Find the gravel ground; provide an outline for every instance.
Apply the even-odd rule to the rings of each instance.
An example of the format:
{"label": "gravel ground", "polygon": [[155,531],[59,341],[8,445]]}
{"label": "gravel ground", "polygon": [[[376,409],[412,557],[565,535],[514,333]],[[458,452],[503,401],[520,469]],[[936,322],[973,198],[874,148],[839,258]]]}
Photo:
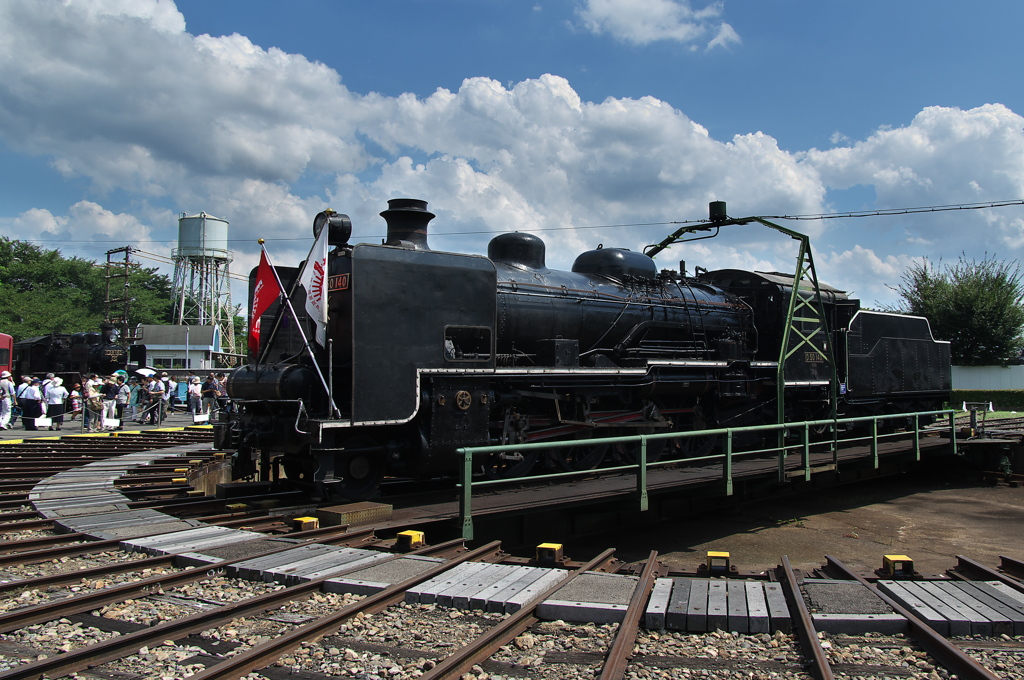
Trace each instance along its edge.
{"label": "gravel ground", "polygon": [[[126,572],[95,580],[83,579],[81,583],[69,586],[54,586],[43,589],[27,589],[9,596],[0,600],[0,613],[57,599],[67,598],[79,593],[142,580],[155,575],[171,573],[180,570],[172,568],[161,568]],[[44,575],[71,572],[86,568],[119,562],[130,562],[137,558],[133,553],[116,553],[91,554],[90,559],[79,563],[67,558],[44,563],[8,568],[5,573],[20,572],[27,578]],[[0,575],[0,581],[16,580]],[[125,559],[117,559],[120,554]]]}
{"label": "gravel ground", "polygon": [[957,644],[966,649],[972,656],[993,673],[1006,680],[1024,680],[1024,649],[987,649],[981,646],[975,647],[970,646],[972,640],[982,643],[1003,642],[1016,647],[1024,647],[1024,636],[1012,637],[1004,634],[997,638],[959,638],[955,640]]}
{"label": "gravel ground", "polygon": [[28,645],[48,654],[71,651],[119,635],[119,633],[105,631],[63,618],[58,620],[34,625],[6,634],[0,634],[0,639]]}
{"label": "gravel ground", "polygon": [[[48,576],[115,564],[129,563],[150,557],[142,553],[125,552],[118,550],[111,550],[91,553],[74,557],[64,557],[28,564],[5,566],[0,574],[0,581]],[[154,573],[163,573],[147,569],[143,572],[150,576]]]}
{"label": "gravel ground", "polygon": [[188,645],[179,645],[167,640],[163,645],[140,648],[139,653],[104,665],[104,669],[130,674],[149,680],[176,680],[189,677],[205,669],[206,665],[200,662],[189,663],[190,659],[207,654],[202,648]]}
{"label": "gravel ground", "polygon": [[0,516],[7,514],[14,514],[16,513],[33,511],[34,509],[30,504],[26,503],[16,508],[8,508],[0,509]]}
{"label": "gravel ground", "polygon": [[294,672],[305,671],[345,677],[374,678],[401,680],[418,677],[435,666],[435,659],[442,658],[480,635],[487,629],[505,618],[503,614],[467,613],[430,604],[408,604],[402,603],[370,616],[359,614],[339,628],[337,635],[329,636],[316,643],[306,644],[281,658],[276,665],[289,668]]}
{"label": "gravel ground", "polygon": [[[856,666],[889,666],[903,669],[914,678],[930,680],[946,679],[950,677],[946,671],[937,667],[928,654],[902,635],[887,636],[875,634],[867,634],[853,643],[841,636],[832,637],[826,634],[819,634],[828,662],[834,665],[852,664]],[[875,677],[862,674],[852,675],[846,677]]]}
{"label": "gravel ground", "polygon": [[28,540],[53,537],[57,535],[55,531],[49,530],[36,529],[34,530],[25,530],[0,534],[0,542],[18,542]]}

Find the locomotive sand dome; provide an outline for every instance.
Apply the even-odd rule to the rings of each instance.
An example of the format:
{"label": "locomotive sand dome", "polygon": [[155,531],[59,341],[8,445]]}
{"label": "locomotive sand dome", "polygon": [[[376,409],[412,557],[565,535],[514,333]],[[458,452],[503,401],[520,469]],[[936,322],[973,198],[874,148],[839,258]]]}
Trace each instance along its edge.
{"label": "locomotive sand dome", "polygon": [[[949,344],[933,340],[925,319],[867,312],[842,292],[793,275],[725,270],[688,276],[685,271],[660,270],[650,255],[618,248],[599,248],[580,254],[570,272],[546,267],[544,241],[528,233],[501,234],[490,240],[487,257],[430,250],[427,224],[435,217],[421,199],[393,199],[381,214],[388,226],[383,244],[350,244],[351,222],[346,216],[327,211],[314,218],[314,233],[329,227],[327,348],[315,346],[310,357],[286,306],[274,305],[261,318],[264,344],[248,365],[231,373],[227,387],[240,408],[215,425],[218,446],[232,449],[236,477],[252,474],[258,461],[281,464],[288,482],[308,489],[314,497],[366,498],[387,474],[421,478],[455,474],[462,459],[454,453],[463,446],[579,439],[579,444],[545,453],[495,454],[485,461],[482,471],[492,477],[527,475],[536,465],[568,470],[591,469],[609,458],[632,462],[636,451],[589,441],[594,437],[728,427],[841,416],[898,413],[941,408],[950,388]],[[708,452],[715,440],[702,437],[664,448],[649,445],[648,458]],[[793,315],[787,303],[792,299],[814,307],[815,322]],[[726,223],[725,203],[714,204],[710,228]],[[277,268],[288,291],[299,269]],[[793,353],[793,336],[810,347]],[[313,326],[296,303],[299,323]],[[652,249],[662,250],[679,232]]]}

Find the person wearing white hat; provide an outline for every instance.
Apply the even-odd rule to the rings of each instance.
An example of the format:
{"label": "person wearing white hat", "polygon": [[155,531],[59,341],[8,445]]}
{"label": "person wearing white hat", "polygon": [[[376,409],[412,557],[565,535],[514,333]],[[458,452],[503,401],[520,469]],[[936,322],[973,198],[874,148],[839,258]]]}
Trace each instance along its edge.
{"label": "person wearing white hat", "polygon": [[201,382],[198,376],[193,376],[190,380],[187,389],[189,412],[193,415],[199,415],[202,409],[201,404],[202,397]]}
{"label": "person wearing white hat", "polygon": [[51,420],[50,430],[61,430],[65,411],[65,404],[69,394],[68,390],[63,386],[63,380],[59,377],[54,377],[43,391],[44,397],[46,404],[46,414],[50,416]]}
{"label": "person wearing white hat", "polygon": [[45,414],[43,396],[40,387],[42,381],[38,378],[34,378],[25,389],[21,391],[20,398],[20,403],[22,410],[22,421],[24,429],[34,431],[38,429],[35,420]]}
{"label": "person wearing white hat", "polygon": [[10,421],[15,395],[15,390],[12,376],[9,371],[3,370],[0,374],[0,430],[6,430],[12,428]]}

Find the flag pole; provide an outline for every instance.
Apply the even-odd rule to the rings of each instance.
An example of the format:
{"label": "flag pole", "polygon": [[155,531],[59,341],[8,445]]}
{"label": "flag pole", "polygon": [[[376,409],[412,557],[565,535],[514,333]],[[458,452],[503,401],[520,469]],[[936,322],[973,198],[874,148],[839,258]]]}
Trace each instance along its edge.
{"label": "flag pole", "polygon": [[[292,304],[290,296],[285,289],[276,269],[271,262],[268,254],[267,259],[287,306],[294,320],[305,348],[312,360],[313,366],[328,396],[332,417],[340,419],[340,411],[335,404],[330,389],[318,363],[314,351],[310,345],[300,320]],[[279,325],[281,315],[278,313],[274,328],[267,342],[268,348]],[[298,278],[297,276],[292,289],[293,294],[298,285]],[[264,253],[266,251],[260,238]],[[311,247],[310,256],[313,254]],[[316,241],[312,247],[316,247]]]}
{"label": "flag pole", "polygon": [[[274,324],[265,342],[258,341],[255,353],[255,368],[258,369],[262,357],[264,353],[261,349],[261,346],[268,347],[273,339],[280,321],[280,313],[275,314]],[[274,274],[279,289],[277,297],[279,301],[284,292],[284,289],[275,269],[270,261],[270,257],[265,248],[265,240],[259,237],[258,242],[261,247],[261,254],[266,261],[270,269]],[[251,318],[254,309],[250,307],[250,324],[249,335],[252,336],[252,324],[260,320]]]}
{"label": "flag pole", "polygon": [[[264,243],[264,239],[258,239],[263,252],[266,256],[267,261],[274,276],[280,290],[279,296],[283,296],[288,297],[281,280],[275,268],[270,261],[270,257],[265,248]],[[261,342],[260,344],[269,347],[275,336],[280,326],[283,317],[282,310],[279,309],[275,316],[273,325],[265,343]],[[291,294],[294,294],[298,286],[298,277],[296,277],[291,290]],[[263,352],[258,350],[256,363],[257,367]]]}

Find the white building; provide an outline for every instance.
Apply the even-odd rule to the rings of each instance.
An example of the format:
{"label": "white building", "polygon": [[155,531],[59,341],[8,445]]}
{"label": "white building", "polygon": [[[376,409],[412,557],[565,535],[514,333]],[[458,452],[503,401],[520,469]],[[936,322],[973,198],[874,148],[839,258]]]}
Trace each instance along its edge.
{"label": "white building", "polygon": [[153,368],[180,371],[191,370],[197,373],[213,369],[220,365],[213,358],[221,353],[221,339],[219,327],[214,325],[195,326],[183,325],[142,325],[137,326],[138,344],[146,345],[147,365]]}

